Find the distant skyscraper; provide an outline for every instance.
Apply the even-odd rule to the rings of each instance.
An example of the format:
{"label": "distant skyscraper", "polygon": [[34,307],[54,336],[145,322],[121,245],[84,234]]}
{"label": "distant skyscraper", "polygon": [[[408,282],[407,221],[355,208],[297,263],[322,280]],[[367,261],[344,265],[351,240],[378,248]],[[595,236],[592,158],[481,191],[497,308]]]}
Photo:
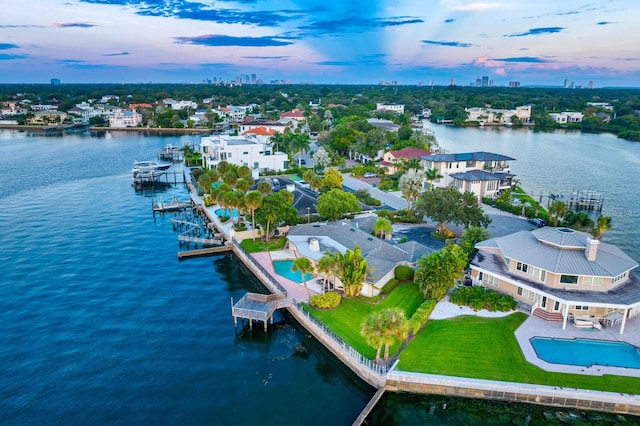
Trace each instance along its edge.
{"label": "distant skyscraper", "polygon": [[493,80],[489,80],[489,87],[493,87],[494,86],[494,82]]}
{"label": "distant skyscraper", "polygon": [[476,87],[481,87],[482,85],[482,80],[481,78],[477,78],[475,84]]}
{"label": "distant skyscraper", "polygon": [[489,85],[489,80],[488,76],[483,76],[482,79],[482,84],[481,82],[482,87],[488,87]]}
{"label": "distant skyscraper", "polygon": [[509,83],[509,87],[511,87],[515,88],[520,87],[520,82],[518,81],[510,81]]}
{"label": "distant skyscraper", "polygon": [[456,85],[455,78],[450,78],[449,81],[449,86],[454,86]]}
{"label": "distant skyscraper", "polygon": [[589,81],[588,86],[589,89],[593,89],[594,87],[593,81]]}
{"label": "distant skyscraper", "polygon": [[56,78],[52,78],[50,81],[51,85],[60,85],[61,83],[60,79]]}
{"label": "distant skyscraper", "polygon": [[564,82],[564,88],[568,88],[569,84],[569,80],[567,79],[565,79]]}
{"label": "distant skyscraper", "polygon": [[256,84],[257,78],[256,74],[251,74],[251,82],[252,84]]}

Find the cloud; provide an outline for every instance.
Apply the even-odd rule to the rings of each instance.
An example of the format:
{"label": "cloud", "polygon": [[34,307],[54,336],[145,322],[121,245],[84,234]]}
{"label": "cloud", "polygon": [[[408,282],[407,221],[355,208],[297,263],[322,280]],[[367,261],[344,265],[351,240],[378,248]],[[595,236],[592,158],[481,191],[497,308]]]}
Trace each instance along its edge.
{"label": "cloud", "polygon": [[97,25],[89,23],[77,22],[71,22],[67,23],[55,23],[51,24],[51,26],[59,28],[89,28],[96,27]]}
{"label": "cloud", "polygon": [[8,60],[23,59],[28,58],[28,55],[12,54],[0,54],[0,60]]}
{"label": "cloud", "polygon": [[469,43],[458,42],[452,41],[444,41],[426,40],[422,40],[423,43],[428,44],[441,46],[454,47],[463,47],[465,48],[474,46],[473,44]]}
{"label": "cloud", "polygon": [[9,49],[18,48],[19,46],[14,44],[2,43],[0,43],[0,50],[5,50]]}
{"label": "cloud", "polygon": [[[246,11],[228,8],[217,8],[203,3],[186,0],[151,0],[143,2],[136,0],[79,0],[85,3],[105,4],[125,6],[135,9],[135,13],[141,16],[164,17],[232,24],[246,24],[260,26],[277,26],[298,16],[301,12],[286,10],[278,11],[250,10]],[[253,3],[245,0],[236,3]]]}
{"label": "cloud", "polygon": [[115,53],[111,53],[105,54],[102,56],[110,57],[121,56],[125,56],[129,55],[129,52],[123,51],[125,52]]}
{"label": "cloud", "polygon": [[505,35],[505,37],[520,37],[532,35],[536,35],[556,33],[560,32],[566,28],[560,27],[542,27],[540,28],[533,28],[526,32],[520,33],[516,33],[508,35]]}
{"label": "cloud", "polygon": [[448,23],[452,23],[456,21],[455,19],[451,18],[447,19],[443,22]]}
{"label": "cloud", "polygon": [[322,61],[318,62],[315,62],[316,65],[327,66],[352,66],[357,64],[356,62],[352,61]]}
{"label": "cloud", "polygon": [[177,44],[188,44],[210,46],[218,47],[219,46],[231,46],[254,47],[271,47],[291,45],[293,43],[289,41],[279,40],[275,37],[239,37],[215,34],[192,37],[178,37],[174,38]]}
{"label": "cloud", "polygon": [[508,58],[496,58],[492,60],[495,61],[504,62],[517,63],[546,63],[550,61],[541,58],[533,57],[510,57]]}
{"label": "cloud", "polygon": [[290,56],[244,56],[241,58],[245,59],[249,59],[268,60],[282,60],[290,58]]}
{"label": "cloud", "polygon": [[602,21],[601,21],[596,24],[598,25],[607,25],[614,24],[614,22]]}
{"label": "cloud", "polygon": [[420,23],[424,23],[423,19],[415,17],[394,17],[386,19],[358,19],[354,18],[335,20],[326,20],[313,22],[307,25],[300,26],[299,29],[309,31],[319,35],[325,35],[330,34],[339,35],[365,31],[370,31],[377,28],[383,28]]}

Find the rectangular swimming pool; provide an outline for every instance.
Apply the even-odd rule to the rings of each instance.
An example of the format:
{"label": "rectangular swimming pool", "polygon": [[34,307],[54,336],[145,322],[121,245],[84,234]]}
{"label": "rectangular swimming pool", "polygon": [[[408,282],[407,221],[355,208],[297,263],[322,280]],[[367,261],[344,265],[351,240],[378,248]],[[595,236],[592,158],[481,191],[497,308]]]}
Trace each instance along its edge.
{"label": "rectangular swimming pool", "polygon": [[[276,260],[272,261],[274,270],[277,274],[281,276],[297,283],[303,283],[301,271],[292,272],[291,268],[293,264],[294,260],[288,259],[290,260]],[[306,273],[305,277],[305,281],[309,281],[314,275]]]}
{"label": "rectangular swimming pool", "polygon": [[530,341],[538,357],[543,360],[550,363],[583,366],[587,367],[594,365],[640,369],[640,353],[638,349],[628,343],[586,339],[558,339],[538,337],[533,337]]}

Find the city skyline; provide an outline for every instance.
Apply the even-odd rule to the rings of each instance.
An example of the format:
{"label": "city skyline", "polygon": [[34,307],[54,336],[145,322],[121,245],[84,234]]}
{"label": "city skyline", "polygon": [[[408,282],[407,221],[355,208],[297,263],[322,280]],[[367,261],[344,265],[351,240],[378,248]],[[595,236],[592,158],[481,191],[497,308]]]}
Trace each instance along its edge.
{"label": "city skyline", "polygon": [[485,76],[496,86],[509,86],[511,81],[526,85],[563,86],[566,79],[577,87],[640,86],[640,57],[637,53],[638,35],[634,23],[640,15],[640,3],[613,0],[584,3],[572,0],[559,3],[544,0],[534,3],[497,0],[476,1],[446,0],[419,3],[405,0],[329,4],[318,0],[269,2],[261,0],[202,2],[184,0],[139,2],[130,0],[35,0],[23,9],[6,0],[0,0],[2,7],[0,50],[0,83],[48,83],[53,77],[64,83],[198,83],[219,79],[234,82],[236,76],[257,74],[259,80],[333,84],[374,84],[392,82],[399,84],[473,85]]}

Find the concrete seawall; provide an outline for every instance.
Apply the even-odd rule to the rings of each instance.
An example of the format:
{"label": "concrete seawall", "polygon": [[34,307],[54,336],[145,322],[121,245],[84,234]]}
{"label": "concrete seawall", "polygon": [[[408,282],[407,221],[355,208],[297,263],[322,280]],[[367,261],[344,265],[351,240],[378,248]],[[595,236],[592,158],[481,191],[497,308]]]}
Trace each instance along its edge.
{"label": "concrete seawall", "polygon": [[[382,375],[360,362],[353,354],[354,349],[343,346],[305,315],[301,309],[295,306],[287,308],[292,317],[365,382],[379,390],[383,388],[387,391],[421,394],[432,394],[481,399],[497,400],[576,409],[589,410],[640,416],[640,395],[636,395],[518,383],[433,375],[392,370]],[[281,293],[277,285],[261,271],[235,241],[229,241],[232,250],[238,258],[272,294]],[[221,227],[219,220],[203,208],[210,221]],[[192,199],[196,205],[201,201],[192,191]]]}

